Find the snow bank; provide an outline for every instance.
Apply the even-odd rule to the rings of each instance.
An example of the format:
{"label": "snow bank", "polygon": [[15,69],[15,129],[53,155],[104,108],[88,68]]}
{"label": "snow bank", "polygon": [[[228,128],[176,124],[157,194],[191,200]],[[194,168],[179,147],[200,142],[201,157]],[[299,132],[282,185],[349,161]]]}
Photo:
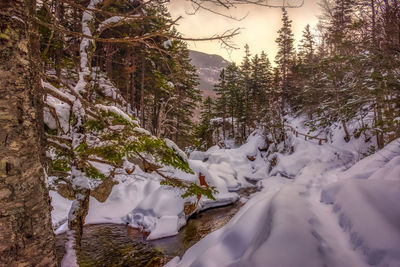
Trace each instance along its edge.
{"label": "snow bank", "polygon": [[[300,133],[308,134],[311,136],[317,136],[321,138],[328,138],[328,143],[332,145],[337,148],[344,148],[354,153],[356,157],[355,159],[359,160],[365,157],[369,152],[372,147],[377,148],[376,139],[377,138],[373,138],[372,133],[368,132],[364,135],[365,134],[361,134],[357,139],[354,133],[358,131],[362,126],[357,118],[350,121],[346,123],[348,131],[351,136],[351,138],[348,143],[344,140],[345,134],[341,123],[333,123],[330,127],[326,128],[319,128],[312,132],[310,130],[305,124],[310,119],[305,115],[294,118],[290,117],[286,117],[287,122],[285,123],[290,125]],[[373,114],[369,114],[364,118],[364,122],[373,120]],[[318,143],[318,140],[314,139],[309,139],[308,142]]]}
{"label": "snow bank", "polygon": [[[191,175],[175,170],[168,170],[174,174],[172,176],[191,182],[199,182],[199,173],[205,176],[205,180],[209,186],[214,186],[218,191],[214,196],[216,200],[213,200],[202,197],[199,202],[195,198],[183,199],[181,197],[183,191],[166,187],[154,186],[154,190],[146,193],[141,201],[137,205],[123,220],[133,226],[142,228],[150,233],[147,239],[154,239],[176,234],[181,227],[185,225],[188,214],[184,213],[184,206],[186,202],[191,203],[197,203],[195,212],[213,207],[227,205],[235,202],[239,200],[239,196],[235,191],[245,187],[254,186],[245,179],[253,173],[255,173],[259,179],[265,176],[265,173],[260,173],[260,170],[265,171],[265,163],[262,159],[258,147],[264,146],[264,139],[260,134],[254,133],[244,145],[236,149],[220,149],[214,146],[205,152],[192,152],[191,156],[188,162],[195,174]],[[169,140],[167,140],[167,145],[180,153],[182,158],[186,158],[186,155]],[[254,161],[249,161],[248,156],[255,157]]]}
{"label": "snow bank", "polygon": [[[89,209],[85,224],[106,223],[128,224],[142,229],[150,233],[147,239],[154,239],[177,234],[178,230],[186,223],[186,219],[191,213],[210,208],[234,203],[240,199],[236,191],[244,187],[255,186],[246,179],[259,180],[266,176],[265,162],[261,156],[259,149],[264,146],[264,139],[260,134],[256,133],[249,137],[248,141],[241,147],[234,149],[220,149],[216,147],[211,148],[206,152],[193,152],[188,162],[195,174],[190,174],[168,167],[159,170],[166,175],[190,182],[199,182],[199,172],[205,176],[205,180],[209,186],[214,186],[218,192],[214,196],[216,201],[202,197],[198,202],[196,197],[182,199],[183,190],[159,185],[164,178],[155,173],[146,173],[137,167],[131,175],[123,174],[117,174],[114,179],[118,184],[114,185],[110,194],[106,200],[102,203],[90,196]],[[57,194],[53,199],[54,213],[53,219],[55,227],[61,225],[67,216],[71,202],[64,199]],[[182,158],[188,158],[172,141],[167,140],[167,145],[179,153]],[[185,204],[196,204],[195,209],[185,214]],[[68,228],[64,225],[57,230],[63,231]],[[200,155],[205,154],[198,159],[194,155]],[[208,158],[204,162],[204,157]]]}
{"label": "snow bank", "polygon": [[323,191],[321,197],[322,202],[333,205],[333,211],[337,214],[339,223],[343,230],[349,234],[351,243],[354,249],[366,256],[368,264],[375,266],[400,266],[400,153],[400,140],[395,140],[381,151],[363,160],[356,164],[350,169],[342,174],[342,178],[339,182],[326,187]]}
{"label": "snow bank", "polygon": [[[168,263],[166,267],[202,266],[206,267],[221,266],[294,266],[341,266],[400,266],[400,182],[400,142],[393,143],[380,152],[361,161],[348,170],[343,172],[354,160],[355,154],[330,144],[319,146],[299,138],[293,138],[293,145],[296,151],[292,154],[278,154],[277,166],[273,169],[276,175],[259,181],[258,185],[262,190],[249,200],[227,225],[207,236],[188,250],[181,259],[177,257]],[[196,153],[192,157],[204,160],[212,156]],[[294,179],[288,179],[281,176],[282,172]]]}

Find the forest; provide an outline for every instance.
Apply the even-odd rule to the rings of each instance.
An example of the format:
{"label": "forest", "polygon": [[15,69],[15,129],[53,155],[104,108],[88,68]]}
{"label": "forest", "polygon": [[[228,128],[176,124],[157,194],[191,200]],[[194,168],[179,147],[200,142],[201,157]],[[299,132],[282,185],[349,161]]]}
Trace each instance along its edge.
{"label": "forest", "polygon": [[400,188],[400,8],[399,0],[320,0],[321,13],[317,27],[305,26],[300,40],[294,40],[293,22],[287,10],[301,9],[302,3],[243,0],[189,1],[195,10],[203,10],[227,17],[231,9],[243,5],[253,5],[281,12],[281,24],[275,43],[279,49],[273,60],[268,51],[252,54],[250,45],[244,45],[245,56],[240,63],[231,62],[221,70],[213,89],[217,97],[203,97],[199,85],[198,71],[191,61],[188,42],[214,41],[229,49],[240,30],[232,29],[200,38],[182,35],[176,28],[182,17],[171,17],[166,0],[2,0],[0,4],[0,141],[0,266],[256,266],[398,266],[400,262],[399,198]]}

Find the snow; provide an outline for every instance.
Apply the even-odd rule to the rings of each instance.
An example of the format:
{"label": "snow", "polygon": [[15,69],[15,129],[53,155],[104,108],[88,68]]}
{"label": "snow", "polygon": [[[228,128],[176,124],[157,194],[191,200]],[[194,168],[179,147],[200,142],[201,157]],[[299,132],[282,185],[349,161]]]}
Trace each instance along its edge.
{"label": "snow", "polygon": [[169,40],[167,40],[163,42],[163,46],[166,50],[167,49],[172,46],[172,44],[171,40],[167,39]]}
{"label": "snow", "polygon": [[166,189],[159,186],[158,183],[158,188],[144,198],[136,207],[133,211],[126,216],[125,221],[131,225],[131,226],[144,229],[151,233],[148,237],[149,240],[177,234],[179,229],[186,223],[184,211],[184,202],[178,193],[176,193],[175,189]]}
{"label": "snow", "polygon": [[[252,171],[255,173],[260,170],[265,170],[258,147],[264,146],[264,138],[258,133],[254,133],[248,140],[246,144],[239,148],[229,150],[221,149],[214,147],[205,152],[193,152],[188,162],[190,167],[195,173],[191,175],[177,170],[169,169],[163,169],[176,177],[191,182],[198,182],[199,173],[203,174],[209,186],[213,186],[219,191],[214,196],[217,200],[213,200],[202,197],[197,204],[196,211],[200,211],[208,208],[230,204],[239,200],[239,196],[235,191],[245,187],[254,186],[247,181],[245,175]],[[129,224],[134,227],[138,227],[150,233],[147,239],[154,239],[174,235],[186,222],[187,216],[184,212],[184,203],[197,203],[196,198],[182,199],[181,196],[184,192],[178,189],[160,186],[159,182],[163,178],[153,175],[153,180],[145,180],[142,188],[134,193],[138,198],[137,202],[132,206],[132,210],[123,217],[122,221]],[[171,141],[167,139],[166,142],[168,146],[178,152],[183,159],[187,156]],[[255,156],[259,160],[251,161],[246,157],[249,155]],[[150,174],[138,173],[135,170],[134,174],[148,177]],[[124,185],[120,184],[113,188],[117,188]],[[207,157],[207,161],[203,162],[205,157]],[[92,214],[90,209],[88,217]],[[121,220],[121,217],[117,219],[116,221]],[[135,182],[136,185],[141,182]],[[195,157],[196,154],[200,159]],[[111,194],[109,199],[112,199]]]}
{"label": "snow", "polygon": [[103,30],[107,27],[111,25],[111,26],[118,23],[123,22],[128,22],[135,19],[133,18],[135,17],[130,16],[132,17],[114,16],[113,16],[109,18],[101,22],[101,23],[99,26],[98,31],[102,31]]}
{"label": "snow", "polygon": [[139,127],[135,127],[133,130],[138,133],[148,136],[152,135],[151,134],[149,131],[143,128]]}
{"label": "snow", "polygon": [[187,161],[188,159],[187,155],[171,140],[167,138],[165,138],[165,140],[167,147],[168,147],[175,151],[183,160]]}
{"label": "snow", "polygon": [[[197,204],[195,212],[217,206],[227,205],[239,200],[239,195],[235,192],[241,188],[254,186],[246,180],[245,175],[251,171],[255,173],[261,170],[265,170],[258,147],[262,147],[264,143],[263,138],[259,133],[251,136],[246,144],[239,148],[230,150],[221,149],[214,147],[203,153],[208,157],[207,162],[193,158],[188,161],[191,168],[196,174],[188,174],[172,168],[165,167],[159,170],[169,176],[175,177],[190,182],[199,182],[198,176],[200,172],[204,175],[207,183],[211,186],[215,186],[218,191],[215,195],[216,201],[202,197],[198,203],[195,197],[182,199],[183,190],[159,185],[164,178],[155,173],[145,173],[137,166],[131,175],[121,174],[116,174],[114,180],[119,183],[114,185],[106,201],[102,203],[90,196],[88,215],[85,220],[86,224],[104,223],[129,224],[130,226],[140,228],[150,233],[147,239],[155,239],[168,236],[175,235],[182,226],[186,224],[187,214],[183,213],[185,203]],[[68,201],[58,195],[53,200],[54,213],[53,220],[54,225],[60,226],[56,232],[63,232],[66,228],[62,224],[67,217],[72,201]],[[94,188],[95,186],[86,183],[94,181],[86,179],[80,179],[78,174],[72,183],[76,186]],[[167,145],[178,153],[183,159],[188,157],[172,141],[166,140]],[[92,162],[90,163],[104,173],[109,172],[108,165]],[[256,161],[248,161],[248,154],[256,157]],[[128,165],[126,160],[125,168],[132,169],[132,164]]]}
{"label": "snow", "polygon": [[[368,264],[376,266],[400,266],[400,207],[398,204],[400,200],[400,139],[394,141],[382,150],[375,154],[361,161],[344,173],[339,182],[326,187],[323,191],[321,197],[322,202],[333,205],[333,210],[339,218],[339,223],[343,230],[349,234],[351,243],[353,248],[361,253],[366,257]],[[378,231],[370,231],[373,229],[378,229]]]}
{"label": "snow", "polygon": [[52,116],[48,107],[44,107],[43,109],[44,115],[43,120],[44,118],[44,123],[51,129],[57,129],[57,124],[56,119]]}
{"label": "snow", "polygon": [[[145,173],[137,167],[131,176],[123,175],[117,175],[115,179],[120,183],[114,186],[110,195],[103,204],[91,197],[89,211],[85,223],[127,223],[131,226],[140,228],[150,233],[147,239],[155,239],[168,236],[175,235],[186,222],[187,216],[184,212],[184,203],[196,203],[196,198],[182,199],[183,190],[161,186],[160,181],[164,179],[156,174]],[[263,169],[261,161],[250,162],[246,155],[259,155],[258,146],[264,146],[262,135],[256,134],[251,136],[245,145],[235,150],[224,150],[213,148],[204,153],[208,155],[208,162],[191,158],[188,163],[195,174],[187,174],[181,171],[167,168],[160,169],[176,177],[191,182],[198,182],[198,175],[200,171],[205,177],[206,182],[211,186],[215,186],[218,191],[215,195],[216,201],[202,197],[197,205],[197,211],[232,203],[239,200],[239,195],[235,192],[241,188],[253,185],[246,181],[244,173],[255,165],[254,169]],[[186,156],[172,141],[166,140],[167,145],[179,153],[185,159]],[[239,155],[240,159],[230,162]]]}
{"label": "snow", "polygon": [[[296,118],[286,117],[287,123],[299,132],[302,133],[308,134],[312,136],[317,136],[320,138],[328,138],[328,143],[339,149],[344,148],[356,154],[354,160],[358,161],[364,157],[370,147],[377,147],[375,138],[370,138],[370,140],[366,140],[362,135],[356,139],[353,133],[357,130],[362,127],[356,117],[346,124],[349,132],[352,136],[349,142],[344,141],[345,134],[341,123],[335,123],[327,129],[318,129],[312,132],[303,124],[309,119],[305,116],[300,116]],[[365,116],[363,120],[366,125],[368,121],[373,121],[373,113],[370,113]],[[318,143],[318,140],[314,139],[309,139],[308,142]],[[367,133],[367,136],[372,137],[372,133]]]}
{"label": "snow", "polygon": [[[372,144],[353,139],[347,144],[343,139],[343,130],[337,129],[329,137],[330,142],[319,145],[317,140],[306,140],[302,137],[289,136],[289,144],[295,152],[273,153],[265,151],[265,138],[260,131],[255,131],[241,147],[226,149],[215,146],[204,152],[192,151],[188,161],[195,174],[188,174],[170,167],[164,167],[158,170],[166,175],[190,182],[199,182],[199,173],[205,176],[205,180],[209,186],[213,186],[219,191],[215,195],[216,201],[202,197],[198,203],[195,197],[181,199],[182,190],[160,185],[163,178],[156,173],[145,173],[137,166],[131,175],[118,172],[113,179],[119,183],[114,185],[108,198],[102,203],[91,196],[86,224],[107,223],[128,224],[149,233],[148,239],[154,239],[175,235],[186,222],[188,215],[183,211],[186,203],[196,204],[196,212],[212,207],[240,201],[245,204],[233,218],[222,228],[208,235],[188,250],[181,259],[175,258],[168,263],[166,267],[203,266],[310,266],[358,267],[365,266],[400,266],[400,151],[400,140],[393,141],[382,150],[355,163],[360,158],[360,151]],[[54,209],[52,213],[53,225],[58,228],[56,233],[69,231],[65,222],[72,203],[53,191],[52,200]],[[259,190],[248,199],[238,197],[237,189],[254,186],[251,182],[256,182]],[[294,119],[288,122],[300,132],[307,132],[300,119]],[[166,140],[167,145],[185,158],[184,154],[172,141]],[[123,167],[132,169],[133,165],[126,161]],[[276,157],[276,166],[271,166],[270,160]],[[108,167],[96,165],[100,170]]]}
{"label": "snow", "polygon": [[[311,266],[396,266],[400,266],[400,185],[400,140],[396,140],[377,153],[362,160],[348,169],[354,162],[358,154],[330,144],[318,145],[300,138],[292,137],[295,153],[278,154],[277,166],[272,169],[271,176],[258,181],[258,186],[262,191],[255,194],[224,227],[208,235],[188,250],[181,259],[176,257],[168,263],[166,267],[201,266]],[[206,153],[197,152],[190,156],[208,162],[212,157]],[[282,173],[293,179],[283,178]]]}
{"label": "snow", "polygon": [[[70,110],[71,108],[69,104],[62,101],[50,95],[47,95],[46,100],[46,104],[55,109],[59,122],[63,132],[66,133],[69,131],[69,122]],[[55,120],[49,112],[46,117],[45,122],[49,123],[48,125],[51,129],[53,125],[54,126],[50,121]],[[48,119],[51,117],[53,119]]]}
{"label": "snow", "polygon": [[51,198],[53,208],[51,212],[53,228],[56,229],[58,228],[68,220],[67,215],[70,209],[73,201],[62,197],[58,192],[51,190],[50,189],[49,194]]}
{"label": "snow", "polygon": [[[85,221],[87,224],[104,223],[113,223],[120,224],[124,223],[123,219],[128,213],[134,209],[145,196],[153,191],[160,186],[158,182],[152,180],[148,181],[147,179],[137,179],[119,174],[115,179],[119,180],[118,184],[114,185],[110,194],[106,201],[102,203],[90,196],[89,207],[89,211]],[[138,175],[138,171],[136,169],[133,176]]]}
{"label": "snow", "polygon": [[43,87],[48,89],[52,91],[58,95],[59,95],[64,98],[67,99],[72,102],[75,101],[76,98],[74,96],[67,93],[61,91],[49,83],[45,82],[46,81],[41,80],[41,83]]}
{"label": "snow", "polygon": [[73,231],[68,231],[67,234],[68,240],[65,245],[65,248],[66,252],[61,262],[61,267],[78,267],[76,254],[75,251],[74,246],[75,242],[74,233]]}
{"label": "snow", "polygon": [[128,115],[123,111],[117,107],[115,106],[108,106],[100,104],[96,104],[95,107],[106,112],[110,112],[122,117],[123,118],[133,125],[137,125],[139,123],[135,120],[134,120]]}

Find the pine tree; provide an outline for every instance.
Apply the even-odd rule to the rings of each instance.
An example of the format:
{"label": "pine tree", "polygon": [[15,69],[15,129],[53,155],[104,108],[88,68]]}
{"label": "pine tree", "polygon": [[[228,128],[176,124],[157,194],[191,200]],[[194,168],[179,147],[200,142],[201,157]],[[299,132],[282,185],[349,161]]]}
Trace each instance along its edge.
{"label": "pine tree", "polygon": [[315,57],[315,43],[314,38],[310,30],[310,26],[308,24],[303,31],[303,35],[298,48],[299,51],[297,64],[296,67],[296,93],[295,109],[301,109],[306,112],[312,118],[312,112],[311,108],[316,101],[314,92],[318,88],[314,88],[314,84],[316,72],[315,70],[317,63]]}
{"label": "pine tree", "polygon": [[250,52],[249,47],[246,43],[245,48],[245,55],[240,66],[241,78],[241,94],[242,96],[240,100],[242,103],[239,104],[243,106],[243,110],[241,110],[241,116],[238,117],[238,122],[241,126],[241,139],[245,138],[247,134],[247,128],[252,125],[252,121],[254,116],[253,111],[254,108],[253,103],[251,78],[251,74],[252,70],[251,67]]}
{"label": "pine tree", "polygon": [[252,89],[251,89],[254,106],[254,113],[258,123],[268,110],[269,106],[268,99],[271,93],[272,79],[272,74],[271,65],[269,60],[266,54],[262,50],[261,56],[255,55],[252,60],[252,70],[251,83]]}
{"label": "pine tree", "polygon": [[208,96],[203,102],[201,107],[200,124],[197,130],[197,137],[199,138],[200,142],[200,147],[203,149],[207,149],[213,145],[212,135],[213,131],[212,125],[211,124],[211,120],[214,116],[214,104],[211,98],[211,97]]}
{"label": "pine tree", "polygon": [[294,39],[291,27],[292,22],[289,18],[287,12],[284,7],[282,10],[282,26],[278,32],[279,37],[275,40],[278,45],[278,51],[275,60],[276,64],[279,66],[281,75],[281,86],[285,102],[290,103],[292,98],[292,85],[289,80],[290,72],[291,67],[292,67],[295,54],[294,49]]}
{"label": "pine tree", "polygon": [[171,81],[174,85],[176,94],[175,93],[176,100],[172,105],[171,115],[167,119],[172,122],[165,125],[173,130],[168,130],[165,136],[172,139],[179,145],[186,146],[192,143],[194,131],[194,125],[192,121],[194,110],[200,100],[200,91],[196,88],[198,84],[198,77],[195,69],[190,62],[191,61],[187,44],[181,41],[173,40],[169,49],[171,57],[169,65],[171,73],[170,75]]}
{"label": "pine tree", "polygon": [[331,98],[328,107],[328,113],[333,121],[339,121],[342,125],[345,135],[344,139],[348,142],[351,137],[346,124],[356,111],[345,104],[350,101],[352,93],[354,90],[350,87],[355,83],[351,83],[352,73],[348,71],[351,69],[352,57],[355,53],[352,40],[351,32],[353,21],[352,17],[354,5],[354,0],[337,0],[333,10],[333,16],[330,28],[330,35],[328,41],[331,47],[332,53],[331,57],[327,61],[327,67],[325,70],[331,83],[330,90]]}
{"label": "pine tree", "polygon": [[228,89],[226,85],[225,74],[225,69],[222,69],[220,73],[219,79],[218,81],[214,86],[214,90],[217,94],[217,98],[215,102],[216,115],[222,118],[222,126],[223,138],[225,141],[226,137],[226,118],[229,116],[227,106],[228,108],[228,96],[229,92]]}
{"label": "pine tree", "polygon": [[[230,116],[231,130],[231,137],[239,141],[240,137],[238,133],[240,129],[239,118],[243,118],[244,112],[244,97],[241,82],[241,75],[240,70],[236,64],[232,63],[226,67],[225,71],[225,75],[226,85],[228,94],[227,102],[228,112]],[[236,132],[235,129],[235,123],[236,125]]]}
{"label": "pine tree", "polygon": [[312,63],[314,59],[315,47],[315,43],[314,38],[311,32],[309,23],[308,23],[303,31],[302,39],[300,40],[299,51],[299,59],[301,59],[302,63],[306,65],[312,64]]}

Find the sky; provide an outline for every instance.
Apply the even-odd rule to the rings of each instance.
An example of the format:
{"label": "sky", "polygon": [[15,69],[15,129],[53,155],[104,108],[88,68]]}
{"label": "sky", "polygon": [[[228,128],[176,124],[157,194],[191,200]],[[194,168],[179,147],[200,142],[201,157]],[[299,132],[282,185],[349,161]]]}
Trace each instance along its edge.
{"label": "sky", "polygon": [[[195,50],[211,54],[217,54],[222,56],[226,59],[233,62],[240,63],[244,55],[244,45],[247,43],[250,47],[250,51],[252,55],[261,53],[261,51],[265,51],[273,63],[277,50],[277,46],[274,40],[278,37],[277,32],[281,26],[281,21],[282,11],[278,8],[270,8],[251,5],[242,6],[232,9],[228,12],[224,9],[213,6],[211,7],[213,11],[219,11],[237,18],[246,17],[240,21],[233,20],[204,10],[198,11],[194,16],[187,13],[192,12],[193,8],[188,0],[172,0],[168,6],[172,18],[183,17],[178,23],[178,31],[182,33],[184,37],[196,38],[209,37],[215,34],[220,34],[229,29],[242,28],[240,34],[231,40],[240,49],[232,50],[221,48],[221,44],[216,41],[193,42],[193,41],[188,42],[189,49]],[[318,0],[304,0],[303,7],[288,9],[289,18],[292,20],[292,29],[297,43],[301,38],[303,29],[308,23],[312,28],[317,24],[319,15],[321,11],[318,5]],[[288,0],[293,4],[301,2],[301,0]],[[281,0],[270,0],[271,3],[281,3]]]}

